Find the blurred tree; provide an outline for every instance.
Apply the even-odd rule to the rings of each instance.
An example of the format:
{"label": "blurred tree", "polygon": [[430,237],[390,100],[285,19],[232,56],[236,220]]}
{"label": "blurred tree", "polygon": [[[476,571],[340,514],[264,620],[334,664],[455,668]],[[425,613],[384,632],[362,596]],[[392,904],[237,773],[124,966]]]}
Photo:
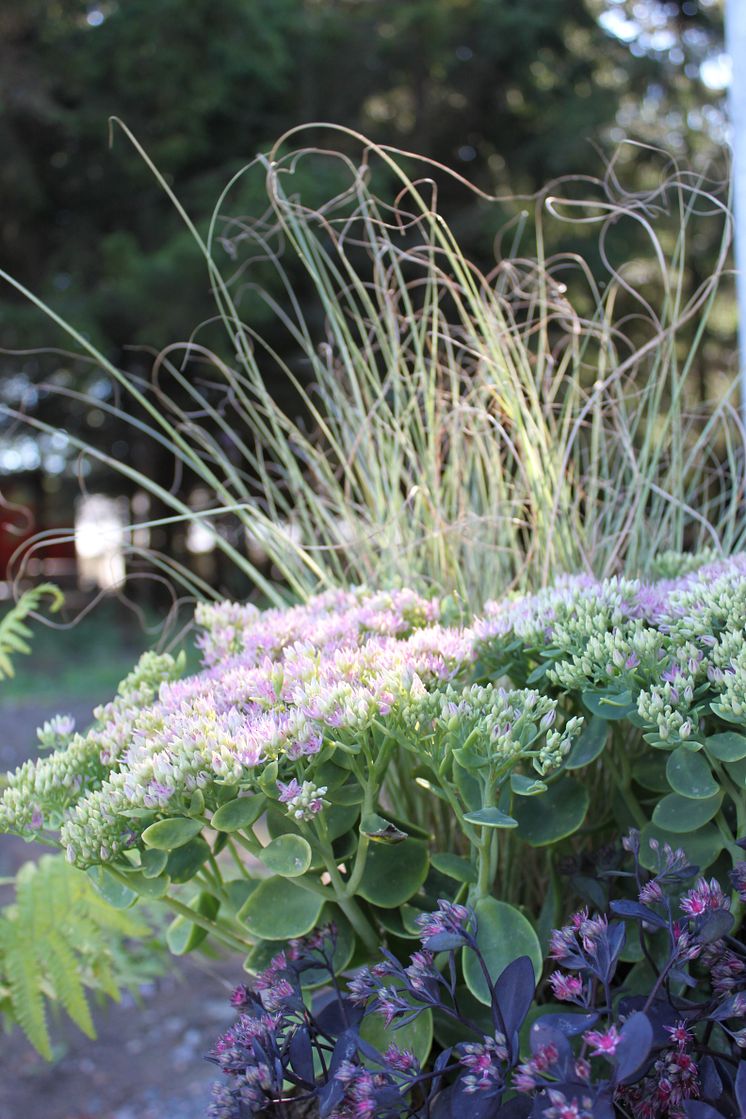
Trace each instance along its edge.
{"label": "blurred tree", "polygon": [[[315,120],[342,124],[456,167],[490,192],[532,192],[553,176],[601,169],[597,149],[629,135],[708,160],[722,133],[722,90],[716,89],[722,30],[718,6],[710,0],[171,0],[3,0],[0,20],[0,264],[86,332],[117,363],[145,375],[150,358],[127,347],[159,348],[190,333],[212,310],[203,262],[157,182],[121,135],[109,149],[107,119],[116,114],[133,130],[196,220],[204,225],[222,185],[231,174],[288,128]],[[486,263],[501,216],[446,184],[443,203],[466,249]],[[11,350],[61,341],[36,311],[8,288],[0,293],[0,349]],[[118,425],[98,410],[54,402],[54,423],[83,429],[132,453]],[[26,375],[36,376],[40,360],[0,354],[0,393],[18,393]],[[230,203],[243,213],[262,211],[261,176],[254,177]],[[73,386],[99,384],[97,370],[58,362],[53,374]],[[644,180],[646,160],[638,155],[628,173]],[[251,303],[252,322],[264,329],[262,304]],[[318,143],[330,139],[322,127],[312,134]],[[712,246],[702,247],[703,268]]]}

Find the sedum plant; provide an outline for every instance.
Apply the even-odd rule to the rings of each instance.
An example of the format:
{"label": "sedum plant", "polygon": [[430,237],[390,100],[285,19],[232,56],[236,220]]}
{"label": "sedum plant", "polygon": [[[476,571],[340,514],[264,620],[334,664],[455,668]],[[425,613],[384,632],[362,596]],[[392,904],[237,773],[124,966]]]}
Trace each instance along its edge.
{"label": "sedum plant", "polygon": [[[505,674],[516,683],[530,682],[560,700],[566,714],[584,712],[588,726],[565,765],[571,772],[598,760],[595,772],[610,808],[605,815],[642,828],[643,836],[683,847],[693,860],[706,867],[723,854],[738,862],[742,856],[735,839],[746,832],[746,682],[743,635],[746,624],[746,564],[742,555],[724,561],[711,559],[677,578],[646,584],[631,580],[596,581],[581,576],[537,596],[510,604],[492,603],[479,625],[479,675]],[[600,811],[593,822],[603,824],[604,814]]]}
{"label": "sedum plant", "polygon": [[[11,774],[0,804],[1,827],[56,842],[112,902],[125,907],[140,896],[160,901],[174,913],[168,940],[175,953],[196,948],[208,937],[243,955],[253,971],[275,945],[334,920],[345,958],[374,953],[382,938],[398,943],[413,937],[417,918],[445,895],[474,909],[485,956],[505,964],[519,950],[537,963],[561,904],[558,875],[563,856],[633,823],[649,839],[681,847],[704,868],[719,859],[742,860],[737,838],[743,831],[746,737],[739,732],[746,708],[740,648],[746,617],[746,560],[738,556],[651,583],[576,577],[536,596],[493,603],[478,620],[460,617],[453,601],[424,598],[411,590],[327,592],[302,605],[267,610],[229,604],[198,607],[204,670],[184,678],[182,662],[147,653],[85,735],[58,733],[57,750]],[[463,960],[464,978],[473,996],[486,1001],[483,974]]]}
{"label": "sedum plant", "polygon": [[[340,943],[351,957],[356,946],[371,955],[384,935],[409,937],[418,912],[431,908],[444,881],[473,904],[492,952],[502,939],[525,943],[539,966],[537,935],[522,912],[492,895],[498,871],[498,833],[517,824],[497,803],[504,791],[528,799],[546,790],[542,777],[561,766],[582,721],[557,717],[557,702],[535,691],[467,683],[473,654],[470,630],[442,623],[443,605],[404,591],[390,593],[334,592],[285,611],[204,607],[198,617],[210,626],[202,642],[207,667],[195,676],[176,680],[181,666],[169,656],[146,655],[86,735],[71,735],[59,749],[11,775],[0,809],[3,826],[56,841],[113,902],[126,905],[138,895],[161,900],[177,914],[168,936],[174,951],[188,951],[206,934],[255,960],[262,943],[296,937],[333,918],[341,928]],[[406,816],[406,783],[416,771],[424,799],[446,806],[468,846],[460,858],[426,827]],[[477,997],[485,997],[481,973],[466,974]]]}

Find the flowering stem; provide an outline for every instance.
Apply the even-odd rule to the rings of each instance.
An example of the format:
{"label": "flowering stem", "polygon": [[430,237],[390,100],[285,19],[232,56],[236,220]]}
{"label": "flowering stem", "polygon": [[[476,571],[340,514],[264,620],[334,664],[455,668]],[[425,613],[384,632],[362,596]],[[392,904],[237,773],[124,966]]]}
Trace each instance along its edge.
{"label": "flowering stem", "polygon": [[353,875],[345,883],[338,869],[333,851],[326,835],[326,826],[322,814],[316,822],[320,833],[318,847],[333,889],[333,898],[347,918],[355,931],[368,948],[375,951],[379,948],[380,940],[373,927],[364,915],[353,895],[364,869],[364,851],[361,862],[361,846],[367,851],[368,837],[360,833],[359,843]]}

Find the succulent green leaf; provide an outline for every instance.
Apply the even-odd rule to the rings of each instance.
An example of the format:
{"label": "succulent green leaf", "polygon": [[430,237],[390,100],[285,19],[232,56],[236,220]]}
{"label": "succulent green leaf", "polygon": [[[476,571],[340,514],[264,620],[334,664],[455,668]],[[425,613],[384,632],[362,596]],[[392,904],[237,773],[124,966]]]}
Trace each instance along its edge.
{"label": "succulent green leaf", "polygon": [[[525,916],[515,907],[491,897],[479,899],[475,906],[478,927],[477,944],[484,959],[493,983],[508,964],[519,956],[528,955],[532,962],[537,981],[541,973],[543,962],[541,947],[535,931]],[[464,978],[470,991],[481,1003],[490,1004],[491,993],[475,953],[467,947],[463,949],[462,959]]]}
{"label": "succulent green leaf", "polygon": [[[166,941],[172,954],[178,956],[187,954],[197,948],[208,936],[207,930],[182,916],[177,916],[170,924],[166,932]],[[201,891],[191,904],[191,908],[199,915],[213,920],[218,912],[220,906],[218,900],[211,895]]]}
{"label": "succulent green leaf", "polygon": [[427,877],[429,862],[427,846],[423,841],[409,838],[403,842],[393,846],[386,844],[373,844],[369,847],[365,867],[358,891],[361,896],[373,904],[382,908],[397,908],[410,899],[419,889]]}
{"label": "succulent green leaf", "polygon": [[[378,1013],[367,1014],[360,1028],[360,1037],[380,1053],[384,1053],[392,1044],[413,1053],[421,1065],[427,1058],[432,1044],[433,1032],[432,1011],[426,1010],[412,1021],[402,1027],[396,1027],[395,1023],[387,1027],[382,1015]],[[418,1004],[412,1002],[413,1008]]]}
{"label": "succulent green leaf", "polygon": [[452,853],[446,852],[433,854],[431,858],[431,865],[439,872],[457,881],[473,884],[477,883],[477,872],[470,860]]}
{"label": "succulent green leaf", "polygon": [[184,846],[176,849],[169,854],[166,866],[166,872],[175,884],[179,884],[189,881],[199,870],[210,854],[210,848],[204,838],[200,835]]}
{"label": "succulent green leaf", "polygon": [[627,690],[619,691],[606,689],[595,691],[583,691],[582,700],[585,706],[591,714],[607,721],[619,720],[627,717],[636,707],[631,693]]}
{"label": "succulent green leaf", "polygon": [[312,850],[307,840],[300,836],[292,834],[285,834],[274,839],[261,851],[260,856],[262,861],[273,873],[286,878],[298,877],[306,872],[311,864]]}
{"label": "succulent green leaf", "polygon": [[[322,910],[318,923],[322,926],[333,922],[337,930],[334,949],[333,960],[334,971],[338,975],[344,971],[350,963],[355,947],[355,935],[346,917],[336,905],[327,903]],[[243,968],[250,974],[255,975],[264,970],[275,956],[287,946],[286,941],[260,940],[251,950],[244,961]],[[300,973],[301,986],[305,988],[314,988],[328,983],[329,975],[327,968],[307,968]]]}
{"label": "succulent green leaf", "polygon": [[659,827],[677,834],[683,834],[696,831],[715,816],[719,810],[722,800],[722,791],[706,799],[695,800],[673,793],[665,797],[657,804],[651,821]]}
{"label": "succulent green leaf", "polygon": [[698,829],[685,834],[666,830],[648,822],[640,831],[640,861],[643,866],[655,872],[658,868],[658,856],[650,846],[650,840],[655,839],[661,849],[666,842],[674,849],[682,848],[691,863],[703,870],[712,864],[722,851],[724,846],[722,835],[714,824],[706,824]]}
{"label": "succulent green leaf", "polygon": [[202,825],[200,821],[185,817],[172,817],[158,821],[146,828],[142,834],[142,839],[147,846],[166,851],[170,851],[185,845],[202,831]]}
{"label": "succulent green leaf", "polygon": [[454,760],[453,769],[453,779],[464,803],[468,810],[478,810],[483,803],[482,784],[458,762]]}
{"label": "succulent green leaf", "polygon": [[322,897],[295,884],[291,879],[275,876],[264,881],[252,892],[238,914],[238,918],[255,937],[267,940],[287,940],[305,935],[317,924],[324,902]]}
{"label": "succulent green leaf", "polygon": [[593,715],[574,744],[565,762],[565,769],[578,769],[584,767],[597,759],[604,750],[608,736],[608,718],[597,715]]}
{"label": "succulent green leaf", "polygon": [[574,833],[583,824],[589,804],[588,789],[574,778],[563,777],[549,786],[546,793],[535,799],[522,799],[514,804],[513,811],[518,823],[518,835],[532,846],[538,847],[548,845]]}
{"label": "succulent green leaf", "polygon": [[170,877],[166,873],[153,877],[147,877],[140,871],[127,874],[127,881],[137,892],[139,896],[152,900],[156,900],[164,897],[171,883]]}
{"label": "succulent green leaf", "polygon": [[86,869],[86,874],[100,896],[115,909],[125,909],[131,907],[137,899],[137,892],[122,882],[104,866],[93,866]]}
{"label": "succulent green leaf", "polygon": [[667,792],[670,788],[666,772],[667,756],[659,753],[646,752],[633,763],[632,774],[634,780],[645,789],[655,792]]}
{"label": "succulent green leaf", "polygon": [[505,813],[495,806],[481,808],[465,814],[464,819],[468,822],[482,827],[497,828],[513,828],[517,827],[517,820]]}
{"label": "succulent green leaf", "polygon": [[671,788],[683,797],[701,800],[715,796],[719,792],[719,787],[713,776],[709,765],[701,753],[696,753],[679,746],[667,757],[666,774]]}
{"label": "succulent green leaf", "polygon": [[140,868],[142,873],[145,878],[154,878],[159,876],[165,869],[168,861],[168,852],[154,848],[142,850]]}
{"label": "succulent green leaf", "polygon": [[517,795],[524,796],[533,796],[545,792],[548,787],[544,782],[537,778],[514,773],[511,775],[510,782],[511,791]]}
{"label": "succulent green leaf", "polygon": [[360,832],[373,840],[391,843],[399,843],[407,839],[407,833],[401,830],[394,824],[375,813],[369,813],[362,817],[360,824]]}
{"label": "succulent green leaf", "polygon": [[266,807],[266,800],[261,794],[245,797],[238,797],[222,805],[212,816],[211,825],[216,830],[229,833],[237,830],[250,828],[261,816]]}
{"label": "succulent green leaf", "polygon": [[746,758],[746,736],[735,732],[728,731],[709,736],[705,741],[705,747],[709,755],[719,761],[728,762],[735,762]]}

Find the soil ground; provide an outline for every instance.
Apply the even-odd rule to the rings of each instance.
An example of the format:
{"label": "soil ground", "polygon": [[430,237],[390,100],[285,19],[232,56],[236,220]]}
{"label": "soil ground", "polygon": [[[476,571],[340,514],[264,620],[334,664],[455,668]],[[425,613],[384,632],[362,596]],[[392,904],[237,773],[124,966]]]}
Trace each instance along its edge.
{"label": "soil ground", "polygon": [[[228,1000],[230,990],[240,979],[238,960],[215,962],[196,956],[169,963],[168,974],[139,991],[139,1004],[129,995],[119,1004],[108,1003],[94,1012],[98,1037],[92,1042],[66,1022],[52,1023],[57,1058],[51,1065],[35,1052],[18,1030],[0,1041],[0,1119],[204,1119],[210,1096],[209,1087],[216,1070],[203,1058],[217,1035],[230,1023],[232,1015]],[[0,770],[13,768],[35,752],[35,728],[57,712],[74,714],[80,726],[85,726],[100,695],[88,700],[77,699],[72,703],[56,702],[53,696],[38,700],[0,704]],[[0,876],[11,874],[25,860],[41,851],[12,837],[0,836]]]}

